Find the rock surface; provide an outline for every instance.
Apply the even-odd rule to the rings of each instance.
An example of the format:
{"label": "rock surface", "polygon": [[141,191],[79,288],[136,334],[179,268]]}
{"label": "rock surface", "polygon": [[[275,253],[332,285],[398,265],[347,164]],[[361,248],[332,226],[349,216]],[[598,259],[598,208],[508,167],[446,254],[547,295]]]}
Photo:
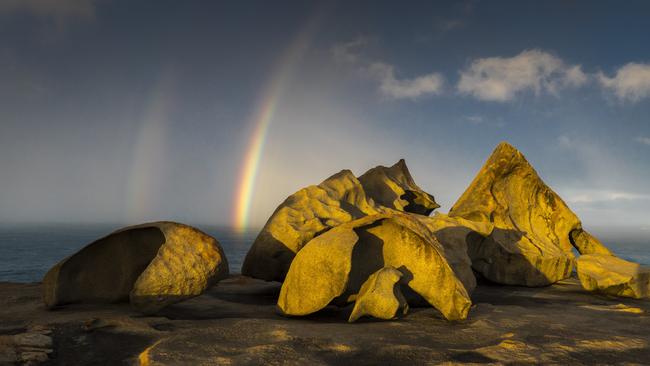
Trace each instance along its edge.
{"label": "rock surface", "polygon": [[428,228],[412,215],[401,214],[395,213],[369,216],[334,228],[310,241],[296,256],[292,263],[281,290],[278,305],[286,315],[307,315],[322,309],[332,302],[343,304],[347,302],[350,296],[358,293],[361,286],[371,274],[386,266],[391,266],[398,269],[404,274],[403,283],[442,313],[445,318],[454,320],[466,318],[471,302],[469,295],[463,284],[457,277],[445,258],[445,251]]}
{"label": "rock surface", "polygon": [[361,287],[358,295],[356,295],[354,307],[348,321],[353,322],[364,316],[368,316],[380,319],[388,320],[396,318],[399,314],[400,308],[402,314],[406,314],[408,310],[408,305],[400,289],[399,282],[403,275],[401,272],[393,267],[384,267],[371,275]]}
{"label": "rock surface", "polygon": [[584,289],[591,291],[600,292],[608,295],[637,298],[646,298],[650,297],[650,267],[645,267],[638,264],[621,259],[611,255],[596,254],[580,255],[577,261],[577,274]]}
{"label": "rock surface", "polygon": [[544,286],[568,277],[572,273],[574,258],[570,233],[576,230],[582,230],[580,221],[559,196],[546,185],[521,153],[507,143],[500,143],[475,178],[471,184],[450,210],[449,216],[458,217],[477,222],[486,222],[494,224],[494,231],[485,239],[478,238],[470,243],[468,250],[474,269],[490,280],[502,284],[533,286]]}
{"label": "rock surface", "polygon": [[222,249],[215,239],[194,228],[181,224],[169,222],[156,222],[121,229],[86,246],[76,253],[56,264],[45,276],[43,282],[43,299],[47,307],[79,302],[97,302],[112,303],[130,300],[135,308],[146,313],[154,312],[169,304],[197,295],[220,279],[228,277],[228,264]]}
{"label": "rock surface", "polygon": [[359,179],[368,197],[372,198],[377,205],[400,211],[419,214],[427,216],[435,209],[440,207],[435,201],[434,197],[417,186],[410,173],[403,158],[391,167],[378,166],[367,171]]}
{"label": "rock surface", "polygon": [[369,202],[359,180],[348,170],[343,170],[327,179],[317,186],[310,186],[300,190],[289,197],[276,209],[263,228],[247,254],[242,267],[242,274],[256,278],[272,281],[279,281],[283,280],[296,253],[310,240],[319,234],[339,225],[370,214],[379,213],[373,203]]}
{"label": "rock surface", "polygon": [[147,363],[151,365],[297,365],[379,365],[534,364],[576,365],[638,364],[650,359],[650,301],[627,298],[611,298],[583,291],[575,278],[567,279],[548,287],[533,288],[479,284],[472,296],[473,303],[468,320],[448,323],[432,307],[411,309],[407,316],[391,321],[362,321],[352,324],[347,323],[352,307],[330,307],[319,313],[303,318],[287,318],[278,314],[275,306],[280,284],[237,276],[222,281],[199,296],[163,309],[159,317],[142,316],[126,304],[73,304],[53,312],[45,310],[40,299],[41,284],[0,283],[0,360],[16,361],[15,346],[3,346],[3,339],[9,340],[16,334],[33,331],[29,327],[40,326],[51,329],[52,348],[46,365],[121,365]]}

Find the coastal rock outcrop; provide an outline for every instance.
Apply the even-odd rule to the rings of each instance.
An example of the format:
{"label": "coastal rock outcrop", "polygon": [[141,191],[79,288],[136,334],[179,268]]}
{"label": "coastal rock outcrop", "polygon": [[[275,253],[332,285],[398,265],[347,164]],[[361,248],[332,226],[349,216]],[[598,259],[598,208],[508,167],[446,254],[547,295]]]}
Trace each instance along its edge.
{"label": "coastal rock outcrop", "polygon": [[[477,238],[469,243],[468,251],[474,269],[490,280],[502,284],[533,286],[548,285],[570,276],[573,268],[574,256],[572,252],[572,240],[569,235],[573,232],[578,233],[582,230],[580,221],[560,197],[547,186],[520,152],[507,143],[500,143],[475,178],[471,184],[450,210],[449,216],[453,218],[463,218],[471,221],[492,223],[495,227],[487,238]],[[583,234],[579,239],[587,239]]]}
{"label": "coastal rock outcrop", "polygon": [[201,294],[207,287],[228,276],[228,263],[220,244],[212,237],[190,226],[171,222],[155,222],[121,229],[84,247],[76,253],[61,261],[48,271],[43,280],[43,299],[47,308],[68,303],[87,302],[113,303],[130,300],[133,306],[138,310],[145,313],[153,313],[170,304]]}
{"label": "coastal rock outcrop", "polygon": [[440,207],[435,201],[434,197],[417,186],[410,173],[404,159],[400,159],[397,163],[390,167],[378,166],[368,171],[358,178],[368,197],[372,198],[376,204],[400,211],[415,213],[427,216],[435,209]]}
{"label": "coastal rock outcrop", "polygon": [[269,281],[279,281],[283,280],[295,255],[309,241],[316,236],[334,227],[365,216],[378,213],[377,209],[373,203],[367,199],[365,192],[358,179],[348,170],[344,170],[326,179],[318,185],[304,188],[288,197],[273,213],[255,240],[244,261],[242,268],[242,274],[252,277]]}
{"label": "coastal rock outcrop", "polygon": [[608,295],[625,297],[640,298],[646,298],[650,297],[650,267],[645,267],[635,263],[627,261],[611,255],[601,254],[586,254],[579,257],[576,264],[576,268],[579,279],[582,285],[586,290],[603,293]]}
{"label": "coastal rock outcrop", "polygon": [[402,283],[440,311],[447,320],[465,319],[472,303],[468,292],[447,261],[444,249],[428,228],[412,215],[394,212],[365,217],[333,228],[310,241],[296,256],[291,265],[281,289],[277,305],[286,315],[306,315],[316,312],[331,303],[345,304],[356,298],[362,285],[373,273],[384,267],[391,266],[403,273]]}
{"label": "coastal rock outcrop", "polygon": [[445,253],[446,260],[465,287],[467,291],[471,294],[476,286],[476,279],[472,267],[472,262],[468,255],[468,244],[475,241],[480,241],[491,234],[494,227],[490,222],[473,222],[459,217],[453,218],[443,214],[437,213],[433,216],[429,217],[419,216],[414,217],[428,227],[441,245]]}
{"label": "coastal rock outcrop", "polygon": [[384,267],[371,275],[361,287],[359,293],[356,297],[354,306],[348,321],[353,322],[364,316],[370,316],[375,318],[389,320],[398,316],[400,308],[402,314],[406,314],[408,310],[408,305],[400,289],[399,282],[403,275],[400,271],[393,267]]}

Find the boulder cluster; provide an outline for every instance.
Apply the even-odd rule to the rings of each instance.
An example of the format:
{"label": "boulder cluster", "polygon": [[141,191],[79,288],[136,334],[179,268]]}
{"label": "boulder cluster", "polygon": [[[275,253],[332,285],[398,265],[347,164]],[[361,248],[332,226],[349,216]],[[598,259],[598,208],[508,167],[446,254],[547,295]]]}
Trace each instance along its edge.
{"label": "boulder cluster", "polygon": [[[403,159],[390,167],[378,166],[357,177],[350,170],[342,170],[319,184],[301,189],[287,198],[273,213],[253,243],[243,263],[242,274],[263,280],[283,282],[277,303],[281,313],[290,316],[306,316],[329,306],[346,306],[353,303],[349,322],[367,316],[388,320],[406,314],[410,306],[433,306],[448,320],[466,319],[472,303],[471,296],[479,277],[499,285],[546,286],[571,276],[575,268],[584,289],[610,295],[642,298],[650,296],[650,269],[619,259],[596,238],[584,230],[579,219],[559,196],[546,185],[521,153],[509,144],[500,143],[473,181],[447,214],[431,213],[439,207],[434,198],[416,184]],[[122,229],[92,243],[54,266],[43,279],[44,300],[47,307],[77,302],[111,302],[130,301],[135,309],[146,314],[156,313],[166,306],[200,294],[229,273],[227,260],[217,240],[190,226],[169,222],[157,222]]]}

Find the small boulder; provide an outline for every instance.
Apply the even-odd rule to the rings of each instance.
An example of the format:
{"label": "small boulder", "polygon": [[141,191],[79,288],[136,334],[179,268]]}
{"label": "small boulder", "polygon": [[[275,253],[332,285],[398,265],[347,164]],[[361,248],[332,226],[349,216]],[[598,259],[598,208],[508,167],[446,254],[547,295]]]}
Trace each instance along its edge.
{"label": "small boulder", "polygon": [[372,202],[367,200],[365,192],[358,179],[348,170],[343,170],[327,179],[318,185],[304,188],[290,196],[275,210],[255,240],[244,261],[242,268],[242,274],[248,276],[269,281],[279,281],[283,280],[296,253],[309,241],[316,236],[334,227],[370,214],[379,213]]}
{"label": "small boulder", "polygon": [[375,318],[388,320],[396,318],[400,309],[402,314],[406,314],[408,310],[408,305],[400,290],[399,282],[403,275],[401,272],[393,267],[384,267],[371,275],[362,286],[355,300],[355,304],[348,321],[353,322],[364,316],[370,316]]}
{"label": "small boulder", "polygon": [[471,184],[450,210],[449,216],[453,218],[459,217],[476,222],[494,224],[494,231],[486,238],[477,237],[469,243],[468,251],[474,269],[493,282],[512,285],[539,286],[548,285],[570,276],[575,258],[572,252],[573,241],[570,237],[570,233],[582,231],[581,222],[560,197],[547,186],[520,152],[507,143],[500,143],[475,178]]}
{"label": "small boulder", "polygon": [[378,166],[367,171],[359,179],[367,195],[374,200],[376,204],[388,208],[427,216],[435,209],[440,207],[435,201],[434,197],[417,186],[410,173],[404,159],[400,159],[397,163],[390,167]]}
{"label": "small boulder", "polygon": [[197,229],[182,224],[170,222],[156,222],[121,229],[92,243],[55,265],[43,278],[43,299],[48,308],[63,304],[80,302],[101,303],[111,303],[131,300],[132,304],[136,309],[145,313],[152,313],[170,304],[201,294],[207,287],[228,276],[228,264],[224,253],[219,243],[213,238]]}
{"label": "small boulder", "polygon": [[365,217],[336,227],[310,241],[296,256],[283,283],[277,305],[285,315],[306,315],[316,312],[331,303],[346,304],[353,295],[358,294],[362,285],[373,273],[384,267],[392,266],[404,274],[403,283],[441,312],[447,320],[465,319],[472,303],[467,291],[445,258],[445,251],[430,230],[412,215],[395,212]]}
{"label": "small boulder", "polygon": [[616,296],[638,298],[646,298],[650,297],[650,267],[645,267],[635,263],[627,261],[611,255],[597,254],[586,254],[579,257],[576,264],[577,274],[582,285],[586,290],[598,292],[609,295]]}

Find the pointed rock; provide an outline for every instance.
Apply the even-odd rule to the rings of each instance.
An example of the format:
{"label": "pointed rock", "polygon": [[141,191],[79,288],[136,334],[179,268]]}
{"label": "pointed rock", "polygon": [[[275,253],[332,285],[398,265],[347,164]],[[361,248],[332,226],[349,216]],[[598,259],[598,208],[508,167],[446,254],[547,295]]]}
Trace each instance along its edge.
{"label": "pointed rock", "polygon": [[306,315],[318,311],[333,302],[343,304],[360,291],[362,284],[376,271],[388,265],[397,268],[404,274],[403,283],[440,311],[447,320],[465,319],[471,305],[469,294],[445,258],[445,251],[428,228],[412,215],[393,212],[393,213],[368,216],[336,227],[310,241],[296,256],[283,283],[278,301],[279,308],[287,315]]}
{"label": "pointed rock", "polygon": [[390,167],[378,166],[367,171],[359,179],[367,195],[371,198],[379,205],[400,211],[409,212],[427,216],[435,209],[440,207],[435,201],[434,197],[417,186],[412,177],[406,165],[404,159],[400,159],[397,163]]}
{"label": "pointed rock", "polygon": [[379,213],[374,205],[367,200],[364,190],[359,181],[349,170],[343,170],[327,179],[317,186],[310,186],[300,190],[287,198],[273,213],[254,242],[246,257],[242,267],[242,274],[248,276],[271,281],[279,281],[283,280],[295,255],[306,243],[319,234],[339,225],[370,214]]}
{"label": "pointed rock", "polygon": [[156,222],[125,228],[117,231],[86,246],[76,253],[56,264],[43,278],[43,298],[46,306],[51,307],[68,303],[85,302],[114,303],[130,300],[136,309],[146,313],[154,312],[170,304],[201,294],[207,287],[228,276],[228,263],[220,244],[212,237],[190,226],[171,222]]}
{"label": "pointed rock", "polygon": [[[494,224],[494,230],[487,238],[474,240],[469,244],[468,252],[472,260],[473,268],[490,280],[502,284],[533,286],[541,286],[548,285],[568,277],[572,271],[574,259],[571,236],[572,232],[578,233],[582,230],[580,221],[560,197],[547,186],[520,152],[507,143],[500,143],[468,188],[451,209],[449,216],[458,217],[477,222],[486,222]],[[578,241],[588,238],[580,233]],[[583,251],[588,246],[582,246]]]}
{"label": "pointed rock", "polygon": [[588,254],[579,256],[576,264],[578,277],[582,285],[586,290],[603,293],[608,295],[625,297],[640,298],[646,298],[650,297],[650,268],[609,255],[597,254]]}
{"label": "pointed rock", "polygon": [[406,314],[408,310],[408,305],[400,290],[399,282],[403,275],[400,271],[393,267],[388,266],[381,269],[371,275],[362,286],[355,300],[355,304],[348,321],[353,322],[364,316],[369,316],[380,319],[388,320],[393,319],[398,316],[400,308],[402,314]]}

